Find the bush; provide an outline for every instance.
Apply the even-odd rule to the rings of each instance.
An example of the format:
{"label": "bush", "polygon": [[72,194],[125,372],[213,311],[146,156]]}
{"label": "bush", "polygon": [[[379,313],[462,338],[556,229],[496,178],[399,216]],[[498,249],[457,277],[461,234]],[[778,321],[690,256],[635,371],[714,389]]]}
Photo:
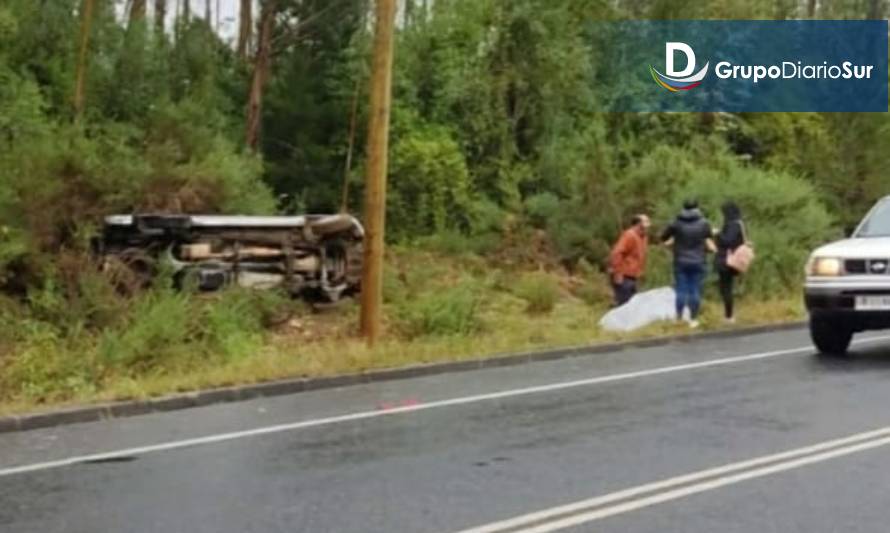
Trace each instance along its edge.
{"label": "bush", "polygon": [[479,288],[473,283],[463,282],[448,291],[428,292],[398,308],[397,314],[401,327],[406,335],[412,338],[427,336],[463,336],[472,334],[480,330],[482,326],[478,316],[481,301]]}
{"label": "bush", "polygon": [[690,176],[684,187],[678,187],[670,197],[670,201],[659,209],[659,218],[666,222],[673,217],[683,198],[691,196],[698,198],[703,209],[716,228],[722,223],[719,209],[723,202],[731,199],[740,205],[746,223],[749,237],[754,243],[758,257],[750,272],[744,276],[745,289],[760,295],[782,294],[797,287],[801,280],[803,266],[810,251],[834,236],[833,219],[810,184],[800,178],[784,173],[760,170],[732,163],[720,171],[704,168]]}
{"label": "bush", "polygon": [[137,374],[151,369],[166,361],[189,356],[194,347],[189,345],[189,340],[197,334],[196,323],[194,316],[195,312],[189,295],[166,289],[149,293],[139,298],[135,303],[126,322],[126,326],[106,331],[100,338],[98,352],[102,360],[115,367]]}
{"label": "bush", "polygon": [[535,314],[542,314],[551,312],[554,308],[560,296],[560,289],[556,280],[551,276],[545,273],[536,273],[525,276],[517,285],[515,290],[515,294],[527,302],[527,312]]}
{"label": "bush", "polygon": [[525,200],[525,212],[531,224],[536,228],[543,229],[547,227],[549,221],[553,219],[561,209],[561,200],[553,193],[546,192],[531,196]]}
{"label": "bush", "polygon": [[593,269],[583,261],[579,263],[578,274],[583,277],[584,283],[574,289],[573,294],[578,298],[587,304],[596,307],[610,305],[613,299],[613,294],[610,281],[608,275]]}
{"label": "bush", "polygon": [[[100,328],[89,328],[87,320],[74,321],[66,316],[59,317],[61,303],[66,301],[53,286],[47,286],[34,296],[31,316],[12,316],[13,311],[24,311],[20,306],[11,302],[0,302],[0,347],[9,344],[11,348],[6,360],[0,357],[0,399],[27,398],[36,401],[63,401],[82,391],[101,389],[106,379],[125,377],[132,378],[153,374],[184,371],[195,365],[234,360],[249,355],[262,347],[266,328],[279,324],[294,312],[294,305],[285,295],[272,291],[253,291],[234,289],[206,297],[160,288],[141,294],[129,301],[116,295],[121,312],[116,321]],[[55,322],[67,323],[64,329]]]}
{"label": "bush", "polygon": [[397,238],[427,235],[449,229],[467,229],[471,221],[472,209],[470,198],[471,180],[461,148],[445,127],[424,124],[415,117],[403,117],[397,112],[395,120],[408,122],[395,128],[391,168],[390,187],[387,203],[387,214],[392,235]]}
{"label": "bush", "polygon": [[574,295],[585,303],[591,306],[597,306],[609,301],[609,294],[602,289],[590,284],[584,284],[574,289]]}
{"label": "bush", "polygon": [[490,254],[496,250],[501,241],[500,235],[490,233],[474,235],[469,235],[456,230],[445,230],[429,236],[417,239],[416,243],[420,248],[445,255],[458,256],[467,254],[484,255]]}

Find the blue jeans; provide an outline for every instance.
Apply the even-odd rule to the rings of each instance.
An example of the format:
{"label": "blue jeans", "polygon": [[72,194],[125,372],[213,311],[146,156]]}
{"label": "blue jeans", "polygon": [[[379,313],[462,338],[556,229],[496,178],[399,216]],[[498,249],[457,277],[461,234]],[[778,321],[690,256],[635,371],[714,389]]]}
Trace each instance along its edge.
{"label": "blue jeans", "polygon": [[678,319],[682,317],[684,309],[688,306],[690,311],[690,315],[693,320],[697,318],[700,312],[702,297],[702,287],[706,274],[706,270],[704,264],[676,264],[675,270],[676,311]]}

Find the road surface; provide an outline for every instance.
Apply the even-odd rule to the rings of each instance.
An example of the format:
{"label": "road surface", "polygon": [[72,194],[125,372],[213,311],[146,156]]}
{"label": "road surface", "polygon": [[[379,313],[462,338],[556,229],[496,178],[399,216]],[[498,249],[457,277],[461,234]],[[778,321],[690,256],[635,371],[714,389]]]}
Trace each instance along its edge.
{"label": "road surface", "polygon": [[474,533],[603,532],[886,532],[890,525],[890,339],[877,334],[860,337],[850,360],[828,360],[814,356],[804,330],[719,340],[712,339],[550,362],[323,391],[126,419],[0,435],[0,529],[3,533],[198,532]]}

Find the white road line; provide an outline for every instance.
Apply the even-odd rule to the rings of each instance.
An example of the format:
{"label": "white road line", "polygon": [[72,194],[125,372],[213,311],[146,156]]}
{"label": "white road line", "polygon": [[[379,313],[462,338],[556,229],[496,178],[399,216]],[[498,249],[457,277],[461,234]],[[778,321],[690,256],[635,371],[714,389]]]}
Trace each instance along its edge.
{"label": "white road line", "polygon": [[[69,457],[63,459],[0,469],[0,477],[71,466],[84,463],[213,444],[271,434],[305,429],[435,409],[531,395],[655,376],[693,370],[723,366],[804,353],[813,353],[813,347],[803,347],[724,358],[694,363],[670,366],[545,385],[469,396],[399,407],[393,409],[369,411],[271,426],[247,430],[130,448],[101,453]],[[859,339],[855,344],[864,344],[890,340],[890,336]]]}
{"label": "white road line", "polygon": [[[665,500],[659,499],[668,494],[690,495],[702,491],[687,492],[690,488],[703,486],[710,490],[729,483],[714,485],[717,481],[735,479],[739,476],[748,476],[754,472],[767,471],[765,475],[789,469],[781,467],[814,457],[825,457],[825,460],[860,451],[859,446],[868,445],[879,442],[885,445],[890,437],[890,426],[883,428],[757,458],[729,464],[634,487],[585,500],[540,511],[474,528],[463,530],[458,533],[499,533],[503,532],[530,533],[539,529],[521,529],[530,526],[544,527],[614,509],[624,509],[628,505],[646,501],[653,501],[650,506]],[[602,507],[609,504],[618,504],[612,507]],[[592,519],[605,518],[608,514]],[[855,452],[845,452],[854,448]],[[546,529],[551,532],[557,529]],[[737,481],[751,478],[745,477]]]}
{"label": "white road line", "polygon": [[[746,481],[775,474],[890,445],[890,427],[884,429],[797,450],[760,459],[723,467],[728,473],[744,468],[751,468],[753,464],[772,463],[762,467],[717,477],[704,475],[720,469],[716,469],[639,487],[604,496],[562,508],[579,507],[577,512],[566,517],[567,510],[560,514],[561,518],[541,523],[547,518],[542,515],[557,511],[556,509],[461,532],[466,533],[491,533],[495,532],[526,533],[549,533],[686,497]],[[628,500],[632,496],[683,483],[682,478],[689,480],[698,477],[707,478],[703,481]],[[615,505],[597,508],[584,512],[579,509],[587,509],[623,499]],[[828,451],[812,454],[813,448],[828,447]],[[785,454],[792,458],[776,463],[776,458]],[[850,444],[837,448],[837,443],[844,440],[851,440]]]}

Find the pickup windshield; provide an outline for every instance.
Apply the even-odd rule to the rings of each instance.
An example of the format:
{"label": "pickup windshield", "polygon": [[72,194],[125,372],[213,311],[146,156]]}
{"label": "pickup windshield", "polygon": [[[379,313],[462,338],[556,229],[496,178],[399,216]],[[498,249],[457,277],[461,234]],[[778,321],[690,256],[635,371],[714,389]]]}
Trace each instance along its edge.
{"label": "pickup windshield", "polygon": [[890,237],[890,200],[885,200],[880,203],[872,212],[863,223],[855,237],[865,238],[874,237]]}

